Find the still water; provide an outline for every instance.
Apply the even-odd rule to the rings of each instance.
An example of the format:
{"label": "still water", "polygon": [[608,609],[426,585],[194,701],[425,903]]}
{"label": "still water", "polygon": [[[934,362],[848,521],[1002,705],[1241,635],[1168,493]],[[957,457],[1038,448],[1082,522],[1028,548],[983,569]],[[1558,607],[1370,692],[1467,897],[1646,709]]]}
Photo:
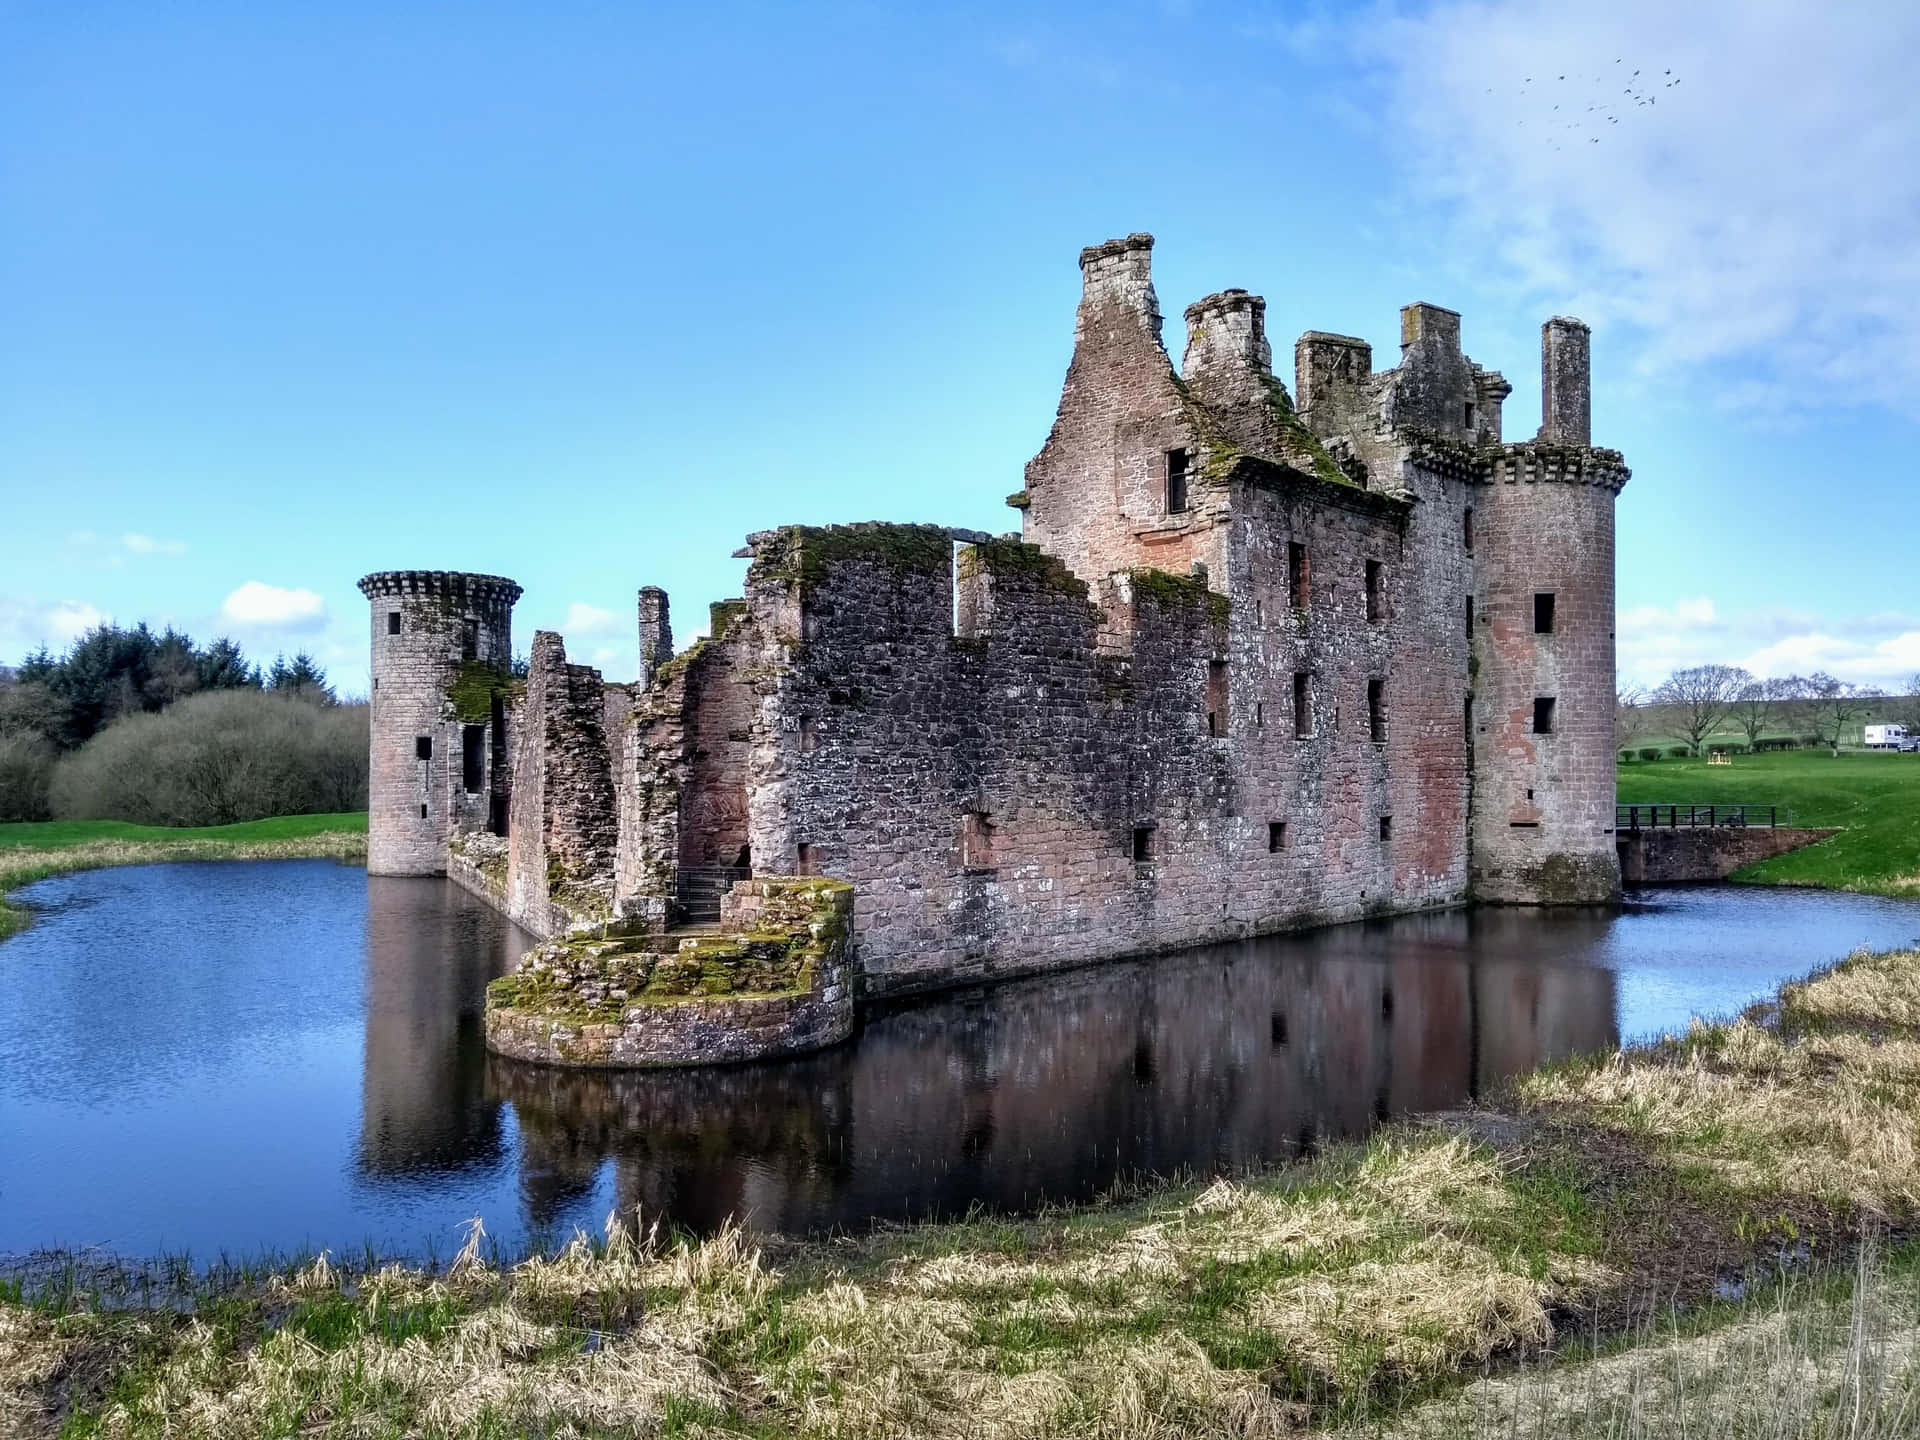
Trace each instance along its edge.
{"label": "still water", "polygon": [[64,876],[27,889],[38,923],[0,946],[0,1254],[97,1244],[128,1255],[188,1252],[199,1260],[321,1248],[448,1257],[474,1214],[507,1251],[595,1227],[613,1205],[704,1230],[733,1214],[762,1229],[798,1232],[1091,1196],[1127,1175],[1240,1168],[1285,1158],[1317,1137],[1360,1134],[1380,1116],[1457,1104],[1521,1068],[1737,1008],[1792,975],[1856,949],[1920,940],[1920,904],[1850,895],[1712,887],[1646,892],[1621,912],[1456,912],[1327,929],[893,1005],[872,1013],[850,1044],[803,1060],[717,1071],[589,1075],[522,1066],[487,1056],[478,1024],[485,982],[509,967],[527,938],[445,881],[382,879],[325,860],[150,866]]}

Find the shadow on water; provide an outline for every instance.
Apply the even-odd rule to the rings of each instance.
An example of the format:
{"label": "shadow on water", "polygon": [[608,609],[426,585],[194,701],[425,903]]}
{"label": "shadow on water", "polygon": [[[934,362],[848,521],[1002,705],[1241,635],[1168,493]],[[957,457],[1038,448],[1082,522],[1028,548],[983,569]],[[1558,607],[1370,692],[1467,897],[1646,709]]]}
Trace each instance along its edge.
{"label": "shadow on water", "polygon": [[1920,930],[1920,905],[1855,896],[1715,887],[1667,892],[1619,911],[1452,911],[1228,945],[877,1007],[848,1045],[800,1060],[721,1070],[577,1073],[503,1062],[485,1053],[480,1022],[486,983],[514,963],[527,937],[445,881],[378,879],[323,861],[153,866],[61,877],[30,888],[39,921],[0,950],[0,1253],[100,1244],[127,1256],[185,1249],[200,1257],[326,1246],[445,1256],[476,1213],[507,1252],[600,1220],[614,1204],[704,1232],[735,1216],[763,1229],[803,1232],[1087,1198],[1142,1174],[1231,1172],[1284,1160],[1327,1137],[1359,1136],[1385,1116],[1457,1105],[1524,1068],[1737,1006],[1857,946],[1909,945]]}

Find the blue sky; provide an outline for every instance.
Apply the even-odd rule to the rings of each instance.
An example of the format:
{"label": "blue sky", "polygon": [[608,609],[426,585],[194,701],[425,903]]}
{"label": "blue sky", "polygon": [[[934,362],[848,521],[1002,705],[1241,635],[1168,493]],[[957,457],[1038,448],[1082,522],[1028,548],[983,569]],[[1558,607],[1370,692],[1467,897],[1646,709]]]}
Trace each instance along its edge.
{"label": "blue sky", "polygon": [[1509,436],[1538,424],[1538,322],[1568,312],[1595,324],[1595,440],[1623,448],[1635,473],[1618,511],[1621,666],[1630,681],[1706,659],[1888,683],[1920,670],[1920,600],[1911,583],[1920,399],[1919,6],[1478,2],[1328,8],[1193,3],[1030,6],[389,4],[0,4],[0,515],[0,662],[109,616],[232,634],[257,653],[310,648],[349,691],[365,689],[363,572],[413,566],[505,572],[526,586],[515,633],[560,627],[574,656],[631,678],[635,588],[667,585],[684,641],[710,601],[738,592],[742,535],[783,522],[889,518],[1013,530],[1003,499],[1046,434],[1070,346],[1080,246],[1138,229],[1157,234],[1156,281],[1175,341],[1186,302],[1232,284],[1263,292],[1283,376],[1301,329],[1360,333],[1392,364],[1399,305],[1421,298],[1461,309],[1468,352],[1510,378]]}

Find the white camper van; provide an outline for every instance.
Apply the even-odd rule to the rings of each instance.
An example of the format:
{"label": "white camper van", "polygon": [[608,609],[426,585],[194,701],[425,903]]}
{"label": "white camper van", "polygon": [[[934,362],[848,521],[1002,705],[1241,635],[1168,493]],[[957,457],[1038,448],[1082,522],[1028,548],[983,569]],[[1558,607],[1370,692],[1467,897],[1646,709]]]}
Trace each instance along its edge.
{"label": "white camper van", "polygon": [[1920,738],[1910,734],[1903,724],[1869,724],[1864,726],[1863,742],[1866,749],[1887,749],[1910,752],[1920,749]]}

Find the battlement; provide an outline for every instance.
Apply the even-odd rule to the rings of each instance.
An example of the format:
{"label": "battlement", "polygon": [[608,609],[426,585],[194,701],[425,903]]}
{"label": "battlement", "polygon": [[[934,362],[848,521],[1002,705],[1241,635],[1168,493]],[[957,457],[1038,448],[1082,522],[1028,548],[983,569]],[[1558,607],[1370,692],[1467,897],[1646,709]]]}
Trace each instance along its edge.
{"label": "battlement", "polygon": [[359,581],[357,587],[365,597],[444,597],[484,607],[515,604],[522,594],[522,587],[510,579],[501,576],[475,573],[422,570],[396,570],[368,574]]}

